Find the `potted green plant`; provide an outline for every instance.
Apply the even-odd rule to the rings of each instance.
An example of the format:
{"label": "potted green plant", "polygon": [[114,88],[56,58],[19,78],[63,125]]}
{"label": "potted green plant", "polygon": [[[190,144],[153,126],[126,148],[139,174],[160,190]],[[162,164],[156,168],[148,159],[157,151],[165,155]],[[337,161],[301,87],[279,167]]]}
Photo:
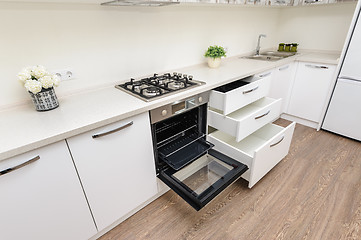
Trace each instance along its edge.
{"label": "potted green plant", "polygon": [[220,46],[215,45],[213,46],[209,46],[207,50],[204,55],[204,56],[208,58],[208,66],[211,68],[218,68],[220,64],[221,60],[221,57],[226,57],[226,52],[224,48]]}

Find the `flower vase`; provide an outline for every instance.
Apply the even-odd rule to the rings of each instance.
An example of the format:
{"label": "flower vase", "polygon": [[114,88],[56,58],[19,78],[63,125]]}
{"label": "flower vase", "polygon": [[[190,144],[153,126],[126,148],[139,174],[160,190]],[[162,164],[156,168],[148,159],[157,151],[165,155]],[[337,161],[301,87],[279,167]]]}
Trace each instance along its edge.
{"label": "flower vase", "polygon": [[53,88],[47,88],[49,89],[42,88],[42,89],[39,93],[35,94],[34,94],[31,92],[29,92],[31,96],[33,102],[37,111],[46,111],[54,109],[58,107],[59,105],[59,103],[57,97]]}
{"label": "flower vase", "polygon": [[208,58],[208,66],[211,68],[217,68],[219,67],[221,62],[221,58]]}

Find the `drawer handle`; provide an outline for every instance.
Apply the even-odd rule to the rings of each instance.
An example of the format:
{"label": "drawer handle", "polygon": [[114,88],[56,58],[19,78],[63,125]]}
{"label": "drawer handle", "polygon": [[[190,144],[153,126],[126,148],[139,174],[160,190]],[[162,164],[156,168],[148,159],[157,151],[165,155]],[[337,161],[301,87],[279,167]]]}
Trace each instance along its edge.
{"label": "drawer handle", "polygon": [[258,89],[260,87],[258,86],[250,90],[244,91],[243,90],[243,94],[246,94],[254,91]]}
{"label": "drawer handle", "polygon": [[266,73],[258,76],[261,78],[271,75],[271,72]]}
{"label": "drawer handle", "polygon": [[289,65],[279,68],[279,71],[283,71],[289,68],[290,65]]}
{"label": "drawer handle", "polygon": [[320,65],[316,65],[306,64],[305,66],[307,67],[321,69],[327,69],[330,67]]}
{"label": "drawer handle", "polygon": [[36,161],[40,159],[40,156],[39,155],[25,162],[14,167],[13,167],[0,171],[0,176],[4,175],[13,171],[19,169]]}
{"label": "drawer handle", "polygon": [[92,138],[97,138],[105,136],[119,131],[131,126],[132,124],[133,126],[133,121],[130,122],[122,126],[112,130],[102,133],[100,133],[92,135]]}
{"label": "drawer handle", "polygon": [[342,76],[338,78],[341,79],[355,81],[360,81],[358,79],[350,77]]}
{"label": "drawer handle", "polygon": [[255,117],[255,120],[262,118],[266,116],[270,113],[271,110],[269,110],[269,111],[259,116]]}
{"label": "drawer handle", "polygon": [[273,147],[277,145],[283,141],[284,139],[284,135],[279,141],[275,143],[270,145],[270,147]]}

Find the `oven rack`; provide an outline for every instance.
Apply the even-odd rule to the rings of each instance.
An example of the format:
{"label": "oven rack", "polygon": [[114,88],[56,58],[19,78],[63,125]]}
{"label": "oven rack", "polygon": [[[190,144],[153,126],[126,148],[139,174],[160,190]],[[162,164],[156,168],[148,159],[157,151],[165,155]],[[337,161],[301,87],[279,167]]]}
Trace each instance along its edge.
{"label": "oven rack", "polygon": [[170,142],[162,147],[158,148],[159,157],[165,162],[173,169],[178,170],[185,166],[204,154],[210,149],[214,147],[213,144],[205,140],[205,134],[194,133],[178,137],[176,140]]}

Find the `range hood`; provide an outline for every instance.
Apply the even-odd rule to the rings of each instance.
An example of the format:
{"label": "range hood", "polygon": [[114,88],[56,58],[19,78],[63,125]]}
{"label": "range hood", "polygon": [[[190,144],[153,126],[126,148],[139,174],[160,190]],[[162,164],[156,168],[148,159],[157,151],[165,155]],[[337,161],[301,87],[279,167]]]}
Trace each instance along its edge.
{"label": "range hood", "polygon": [[165,6],[170,5],[179,4],[179,2],[174,2],[171,0],[154,0],[156,1],[148,0],[115,0],[113,1],[112,1],[101,3],[101,5],[108,6],[152,6],[156,7],[157,6]]}

